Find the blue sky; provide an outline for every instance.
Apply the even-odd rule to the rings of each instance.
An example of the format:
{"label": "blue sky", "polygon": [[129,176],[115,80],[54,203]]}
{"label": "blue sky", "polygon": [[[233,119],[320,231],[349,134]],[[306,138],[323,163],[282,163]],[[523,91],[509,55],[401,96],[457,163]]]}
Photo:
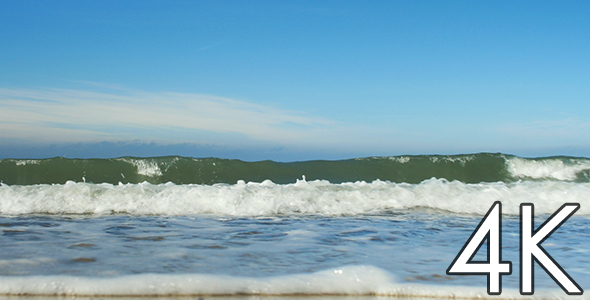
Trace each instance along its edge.
{"label": "blue sky", "polygon": [[590,4],[586,1],[239,1],[0,1],[0,157],[94,157],[171,155],[210,156],[258,160],[336,159],[363,156],[414,154],[451,154],[481,152],[501,152],[525,156],[570,155],[590,157]]}

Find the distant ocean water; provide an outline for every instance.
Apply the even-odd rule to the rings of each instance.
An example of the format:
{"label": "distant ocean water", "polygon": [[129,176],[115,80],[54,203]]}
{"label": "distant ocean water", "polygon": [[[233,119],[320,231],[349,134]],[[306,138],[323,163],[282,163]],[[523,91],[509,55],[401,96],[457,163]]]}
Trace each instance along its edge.
{"label": "distant ocean water", "polygon": [[[447,276],[445,271],[494,201],[503,203],[503,260],[513,261],[513,275],[503,277],[503,298],[518,297],[519,203],[535,203],[536,227],[565,202],[580,203],[581,209],[542,245],[583,289],[590,287],[590,159],[569,157],[524,158],[502,154],[481,153],[449,156],[433,155],[360,158],[340,161],[311,161],[284,163],[270,161],[254,162],[213,158],[163,157],[150,158],[76,159],[55,158],[40,160],[2,159],[0,166],[0,297],[10,295],[134,296],[231,295],[251,296],[258,295],[366,295],[432,297],[487,297],[485,276]],[[543,270],[537,267],[535,271],[535,298],[553,299],[567,296]],[[486,260],[484,248],[476,255],[475,260]]]}

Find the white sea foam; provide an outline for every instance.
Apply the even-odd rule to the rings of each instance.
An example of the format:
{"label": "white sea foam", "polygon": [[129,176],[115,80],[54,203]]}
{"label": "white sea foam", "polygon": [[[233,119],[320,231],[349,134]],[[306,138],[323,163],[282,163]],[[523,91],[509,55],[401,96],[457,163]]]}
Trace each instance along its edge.
{"label": "white sea foam", "polygon": [[552,213],[566,202],[581,203],[581,208],[576,214],[590,215],[590,183],[578,183],[558,181],[533,181],[468,184],[457,181],[449,182],[443,179],[430,179],[419,184],[395,183],[382,181],[333,184],[322,180],[308,181],[300,180],[292,184],[276,184],[268,180],[261,183],[240,181],[236,184],[196,185],[176,185],[171,183],[154,185],[146,182],[138,184],[97,184],[68,182],[62,185],[0,186],[0,213],[10,215],[38,213],[61,214],[101,214],[122,213],[136,215],[192,215],[205,214],[239,216],[282,215],[348,215],[382,213],[398,209],[429,208],[458,213],[485,214],[494,201],[502,201],[504,214],[519,215],[519,203],[534,202],[536,214]]}
{"label": "white sea foam", "polygon": [[29,165],[34,164],[36,165],[40,164],[40,160],[15,160],[15,164],[18,166]]}
{"label": "white sea foam", "polygon": [[398,162],[403,164],[409,162],[411,159],[411,157],[405,156],[399,156],[397,157],[389,157],[390,160]]}
{"label": "white sea foam", "polygon": [[[475,159],[475,155],[467,155],[465,156],[433,156],[429,158],[431,162],[436,163],[446,162],[447,163],[455,163],[457,162],[464,166],[466,163]],[[380,157],[374,156],[369,159],[388,159],[395,162],[403,164],[407,163],[414,157],[410,156],[402,156]],[[367,158],[358,158],[355,160],[364,160]]]}
{"label": "white sea foam", "polygon": [[590,170],[590,161],[586,159],[572,159],[568,160],[556,159],[545,159],[541,160],[529,159],[524,159],[516,157],[513,157],[506,160],[507,170],[513,177],[518,178],[546,179],[569,180],[575,180],[581,171]]}
{"label": "white sea foam", "polygon": [[[163,175],[161,170],[156,161],[144,160],[133,159],[127,158],[120,158],[120,160],[124,161],[133,165],[137,168],[137,174],[150,177],[158,177]],[[175,160],[171,161],[174,162]]]}
{"label": "white sea foam", "polygon": [[28,259],[0,259],[0,267],[10,265],[39,265],[41,264],[54,262],[55,260],[50,258],[46,258],[40,257],[42,258]]}
{"label": "white sea foam", "polygon": [[[194,274],[175,275],[169,274],[146,274],[104,278],[63,276],[22,276],[0,277],[0,295],[87,296],[171,296],[194,295],[275,295],[371,295],[413,297],[462,298],[500,298],[496,296],[488,296],[484,288],[410,284],[397,282],[387,271],[371,266],[350,266],[311,273],[269,277],[242,277],[218,275]],[[552,299],[564,298],[565,293],[559,290],[536,291],[535,296],[525,298]],[[516,290],[504,289],[501,298],[506,299],[522,298]]]}
{"label": "white sea foam", "polygon": [[461,156],[457,157],[449,156],[444,156],[440,157],[434,156],[429,159],[434,163],[445,162],[454,163],[458,162],[463,166],[468,162],[473,160],[475,156],[469,155],[471,156]]}

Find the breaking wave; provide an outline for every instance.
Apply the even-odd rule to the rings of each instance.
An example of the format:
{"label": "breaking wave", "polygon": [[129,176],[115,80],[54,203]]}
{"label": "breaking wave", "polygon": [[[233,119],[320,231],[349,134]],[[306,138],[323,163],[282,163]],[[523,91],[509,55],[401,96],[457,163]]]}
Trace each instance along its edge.
{"label": "breaking wave", "polygon": [[328,216],[390,213],[395,210],[427,208],[456,213],[475,214],[485,214],[494,201],[500,201],[504,204],[503,213],[518,215],[520,203],[528,202],[535,203],[535,213],[552,213],[566,202],[581,203],[579,214],[590,214],[590,183],[580,183],[557,181],[527,181],[507,183],[501,182],[472,184],[433,178],[418,184],[385,182],[387,181],[333,183],[323,180],[308,181],[302,180],[289,184],[277,184],[267,180],[260,183],[239,181],[235,184],[187,185],[142,183],[138,184],[98,184],[69,182],[57,185],[0,186],[0,213],[12,215],[27,214],[119,214],[144,215],[198,215],[202,214],[236,216],[313,215],[324,215]]}
{"label": "breaking wave", "polygon": [[9,185],[63,184],[68,181],[98,183],[140,183],[145,181],[154,184],[171,182],[177,184],[211,184],[222,183],[233,184],[240,180],[248,182],[261,182],[267,179],[278,184],[288,184],[303,176],[311,180],[327,180],[333,183],[364,181],[369,182],[379,180],[400,183],[418,183],[431,178],[442,178],[452,181],[456,180],[467,183],[494,182],[512,182],[520,180],[544,180],[582,182],[590,182],[590,159],[569,157],[523,158],[502,154],[480,153],[461,155],[429,155],[361,158],[336,161],[309,161],[282,163],[270,161],[246,162],[238,160],[211,158],[168,157],[140,158],[127,157],[108,159],[76,159],[54,158],[38,160],[24,160],[6,159],[0,160],[0,181]]}

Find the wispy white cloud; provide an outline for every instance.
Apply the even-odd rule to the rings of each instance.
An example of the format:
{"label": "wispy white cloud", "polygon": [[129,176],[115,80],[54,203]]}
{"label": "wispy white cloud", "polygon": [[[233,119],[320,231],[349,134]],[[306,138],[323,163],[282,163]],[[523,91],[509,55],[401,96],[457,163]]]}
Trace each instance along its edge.
{"label": "wispy white cloud", "polygon": [[[289,111],[273,107],[226,98],[206,95],[165,92],[146,92],[122,89],[118,87],[110,92],[100,92],[88,90],[58,89],[14,89],[0,88],[0,138],[40,143],[142,140],[166,143],[192,142],[199,143],[222,143],[231,144],[236,138],[244,143],[271,143],[281,145],[311,145],[315,143],[324,143],[337,142],[341,138],[344,125],[324,118],[311,116],[303,112]],[[107,87],[100,83],[94,86]]]}
{"label": "wispy white cloud", "polygon": [[265,105],[210,95],[166,92],[145,92],[114,85],[78,81],[88,89],[64,89],[48,88],[28,89],[0,88],[0,142],[5,146],[14,144],[33,145],[110,142],[134,142],[166,145],[187,143],[197,145],[229,147],[235,149],[263,149],[284,148],[293,151],[304,150],[319,150],[328,153],[336,152],[359,153],[371,155],[386,155],[408,153],[435,153],[447,152],[460,153],[478,151],[509,151],[518,148],[538,148],[574,146],[586,146],[590,135],[590,124],[587,120],[575,117],[494,125],[489,128],[472,130],[467,126],[451,130],[445,127],[417,128],[392,120],[391,124],[376,126],[351,122],[341,122],[309,114],[303,111],[291,111]]}
{"label": "wispy white cloud", "polygon": [[218,44],[212,44],[207,46],[206,46],[196,49],[195,52],[198,52],[206,50],[213,47],[217,45]]}

